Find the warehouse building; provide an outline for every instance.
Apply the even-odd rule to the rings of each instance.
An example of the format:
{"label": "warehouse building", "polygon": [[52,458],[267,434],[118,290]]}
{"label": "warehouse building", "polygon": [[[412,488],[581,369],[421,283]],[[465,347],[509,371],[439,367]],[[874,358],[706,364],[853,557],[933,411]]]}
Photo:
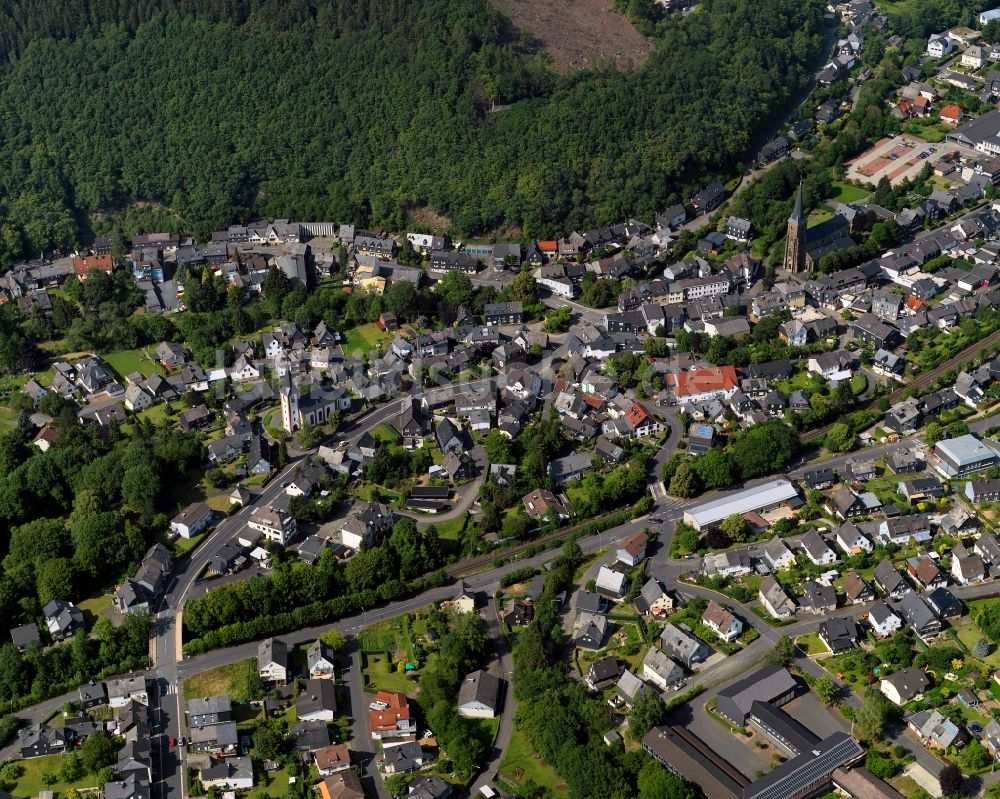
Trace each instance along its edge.
{"label": "warehouse building", "polygon": [[701,531],[717,524],[731,514],[764,513],[785,506],[796,505],[801,501],[796,487],[787,479],[779,478],[748,489],[707,502],[685,511],[684,518],[686,522]]}

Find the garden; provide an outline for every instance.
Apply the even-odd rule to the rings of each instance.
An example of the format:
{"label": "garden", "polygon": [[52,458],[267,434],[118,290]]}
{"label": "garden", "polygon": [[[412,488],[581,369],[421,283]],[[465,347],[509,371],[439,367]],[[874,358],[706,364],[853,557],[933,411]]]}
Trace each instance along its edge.
{"label": "garden", "polygon": [[424,648],[430,641],[427,611],[418,611],[370,626],[361,631],[357,637],[365,690],[372,691],[379,690],[398,691],[414,697],[418,688],[417,681],[421,668],[433,660],[434,653],[426,653]]}

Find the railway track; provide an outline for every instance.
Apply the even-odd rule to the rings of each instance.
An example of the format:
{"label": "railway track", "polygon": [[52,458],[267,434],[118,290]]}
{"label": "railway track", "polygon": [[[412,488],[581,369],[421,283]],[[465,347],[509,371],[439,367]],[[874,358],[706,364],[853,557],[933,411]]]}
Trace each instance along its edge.
{"label": "railway track", "polygon": [[[890,405],[902,399],[904,392],[916,388],[925,388],[933,383],[942,375],[968,360],[977,358],[981,350],[1000,343],[1000,330],[997,330],[983,339],[970,345],[938,366],[919,374],[909,383],[895,390],[888,395]],[[804,444],[824,437],[833,424],[808,432],[800,438]],[[871,406],[875,400],[873,400],[855,410],[864,410]]]}

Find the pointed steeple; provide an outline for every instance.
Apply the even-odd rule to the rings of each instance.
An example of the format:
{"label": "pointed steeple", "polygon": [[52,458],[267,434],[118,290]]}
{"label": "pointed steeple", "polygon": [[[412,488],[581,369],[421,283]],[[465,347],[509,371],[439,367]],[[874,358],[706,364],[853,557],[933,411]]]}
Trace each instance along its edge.
{"label": "pointed steeple", "polygon": [[806,221],[803,212],[803,201],[802,182],[800,178],[795,200],[794,208],[789,220],[790,223],[798,225],[804,225]]}

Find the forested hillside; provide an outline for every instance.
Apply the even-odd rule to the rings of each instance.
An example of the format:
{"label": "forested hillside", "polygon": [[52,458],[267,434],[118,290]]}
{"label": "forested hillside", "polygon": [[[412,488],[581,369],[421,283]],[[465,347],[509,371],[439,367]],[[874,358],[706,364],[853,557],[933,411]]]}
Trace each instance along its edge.
{"label": "forested hillside", "polygon": [[7,262],[52,246],[74,244],[89,212],[141,200],[167,204],[198,234],[255,215],[343,221],[400,228],[408,209],[426,206],[448,217],[461,233],[519,227],[525,236],[548,234],[636,215],[649,218],[657,206],[685,196],[711,173],[732,171],[754,132],[802,86],[822,46],[820,0],[708,0],[685,20],[663,26],[656,53],[636,72],[590,71],[558,77],[513,34],[504,18],[484,0],[381,0],[299,3],[172,0],[28,3],[3,5],[0,46],[13,55],[0,91],[0,258]]}

